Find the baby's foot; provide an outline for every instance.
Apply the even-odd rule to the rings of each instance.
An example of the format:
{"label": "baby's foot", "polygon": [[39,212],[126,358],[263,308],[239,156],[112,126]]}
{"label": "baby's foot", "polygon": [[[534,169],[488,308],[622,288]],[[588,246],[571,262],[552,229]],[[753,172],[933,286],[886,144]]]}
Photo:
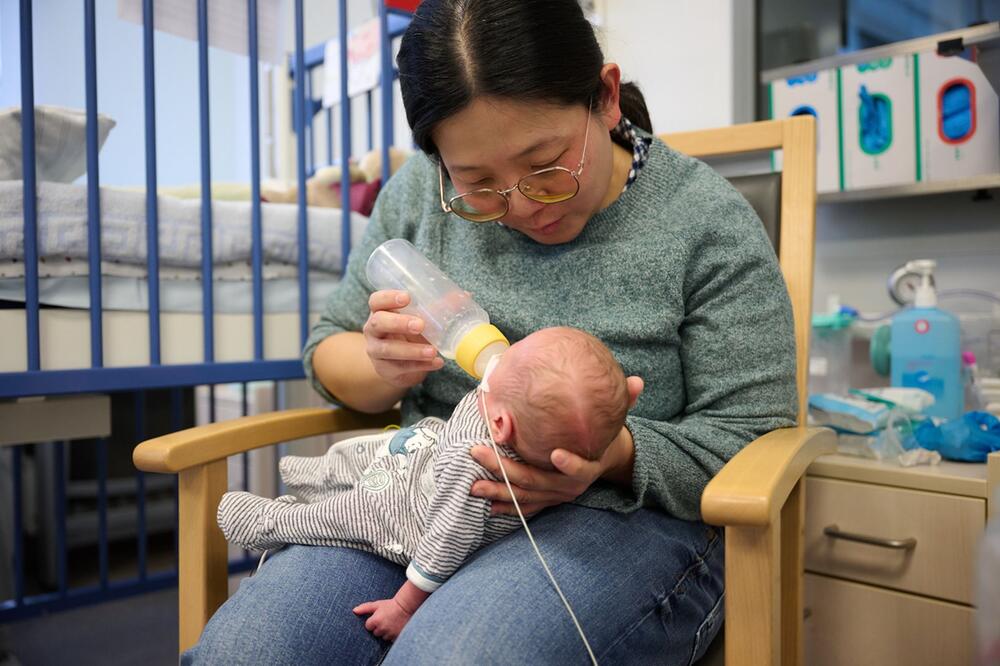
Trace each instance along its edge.
{"label": "baby's foot", "polygon": [[287,495],[272,499],[257,496],[247,492],[238,491],[225,493],[220,502],[217,514],[217,521],[227,541],[251,550],[265,550],[279,548],[288,542],[281,534],[275,533],[276,513],[289,510],[298,502],[294,496]]}

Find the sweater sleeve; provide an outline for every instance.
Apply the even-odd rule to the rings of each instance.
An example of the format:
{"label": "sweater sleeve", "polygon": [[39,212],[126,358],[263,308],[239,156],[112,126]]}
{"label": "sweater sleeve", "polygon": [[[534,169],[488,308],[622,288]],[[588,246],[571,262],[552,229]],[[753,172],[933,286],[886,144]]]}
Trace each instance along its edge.
{"label": "sweater sleeve", "polygon": [[430,504],[426,528],[406,573],[409,580],[425,592],[433,592],[459,568],[469,556],[483,544],[486,523],[490,515],[491,502],[487,499],[471,496],[469,492],[473,482],[487,477],[484,471],[468,453],[468,447],[456,446],[448,449],[455,454],[446,461],[437,461],[441,472],[437,474],[435,492]]}
{"label": "sweater sleeve", "polygon": [[679,347],[686,407],[667,421],[629,415],[626,424],[634,438],[635,452],[631,492],[601,484],[581,498],[581,503],[627,511],[654,505],[681,519],[700,519],[700,497],[709,480],[746,444],[774,429],[793,425],[796,413],[795,354],[794,330],[790,302],[774,253],[759,221],[745,202],[728,197],[712,208],[712,218],[722,223],[699,225],[693,229],[683,288],[684,314],[679,329]]}

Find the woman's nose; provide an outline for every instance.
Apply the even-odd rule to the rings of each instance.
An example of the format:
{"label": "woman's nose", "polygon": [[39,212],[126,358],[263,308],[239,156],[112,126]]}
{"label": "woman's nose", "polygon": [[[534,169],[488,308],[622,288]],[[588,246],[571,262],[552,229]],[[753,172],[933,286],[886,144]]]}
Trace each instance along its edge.
{"label": "woman's nose", "polygon": [[534,201],[523,195],[519,190],[515,189],[509,196],[509,201],[508,214],[516,218],[525,219],[532,217],[536,212],[542,208],[545,204]]}

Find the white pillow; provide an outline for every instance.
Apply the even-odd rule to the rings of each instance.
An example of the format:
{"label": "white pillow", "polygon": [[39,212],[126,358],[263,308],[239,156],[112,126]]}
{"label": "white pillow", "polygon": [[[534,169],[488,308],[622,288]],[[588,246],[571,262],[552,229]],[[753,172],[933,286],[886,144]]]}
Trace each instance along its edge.
{"label": "white pillow", "polygon": [[[84,110],[50,106],[35,106],[36,172],[38,180],[70,183],[86,173],[86,115]],[[18,106],[0,110],[0,180],[22,180],[21,110]],[[98,114],[98,138],[99,150],[116,122],[108,116]]]}

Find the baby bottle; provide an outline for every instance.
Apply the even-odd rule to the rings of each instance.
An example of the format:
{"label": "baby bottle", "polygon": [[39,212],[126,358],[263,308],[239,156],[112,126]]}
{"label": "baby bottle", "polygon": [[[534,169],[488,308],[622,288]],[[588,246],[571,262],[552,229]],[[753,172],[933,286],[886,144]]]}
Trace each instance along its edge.
{"label": "baby bottle", "polygon": [[393,289],[408,292],[411,303],[400,312],[421,318],[425,324],[422,336],[446,358],[455,360],[462,369],[477,379],[481,379],[490,359],[508,348],[510,343],[497,328],[489,323],[489,315],[470,296],[427,259],[409,241],[402,239],[391,239],[378,246],[369,257],[366,267],[366,277],[375,290]]}

